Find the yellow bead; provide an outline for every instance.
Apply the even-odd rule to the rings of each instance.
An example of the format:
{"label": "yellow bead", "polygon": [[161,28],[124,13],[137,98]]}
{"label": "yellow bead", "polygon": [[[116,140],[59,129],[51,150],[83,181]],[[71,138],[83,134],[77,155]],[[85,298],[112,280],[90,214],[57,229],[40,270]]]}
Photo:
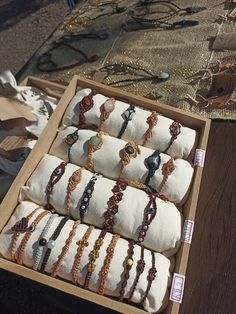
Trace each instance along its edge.
{"label": "yellow bead", "polygon": [[132,266],[133,264],[133,259],[128,259],[127,261],[127,265]]}

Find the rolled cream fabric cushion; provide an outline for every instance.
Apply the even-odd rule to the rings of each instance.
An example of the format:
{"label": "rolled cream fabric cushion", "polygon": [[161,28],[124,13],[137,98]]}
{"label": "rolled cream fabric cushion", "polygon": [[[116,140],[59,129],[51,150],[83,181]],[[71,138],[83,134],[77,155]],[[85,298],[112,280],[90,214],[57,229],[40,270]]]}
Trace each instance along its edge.
{"label": "rolled cream fabric cushion", "polygon": [[[164,309],[168,302],[168,292],[167,290],[170,285],[171,277],[171,273],[174,265],[173,260],[170,260],[161,254],[155,252],[155,263],[157,271],[155,279],[152,284],[150,291],[144,303],[144,308],[148,313],[153,313]],[[126,260],[128,247],[128,241],[124,239],[119,239],[116,245],[113,258],[110,265],[105,292],[107,296],[118,297],[124,272],[124,261]],[[31,202],[22,202],[18,207],[0,236],[0,252],[4,258],[10,259],[9,249],[12,239],[12,234],[11,227],[22,218],[31,213],[38,205]],[[77,246],[76,242],[81,239],[88,227],[82,223],[78,228],[58,273],[58,277],[70,281],[72,280],[71,273],[75,255],[77,251]],[[50,274],[59,256],[67,238],[72,228],[74,221],[70,219],[63,228],[55,242],[55,246],[52,250],[45,271]],[[32,269],[34,262],[33,258],[40,234],[51,214],[48,214],[40,221],[27,244],[23,260],[23,264]],[[106,250],[110,243],[113,234],[107,233],[105,237],[104,242],[99,252],[99,257],[96,261],[96,268],[92,275],[89,286],[90,290],[97,292],[101,278],[101,269],[103,265],[106,254]],[[151,253],[148,249],[144,251],[145,266],[143,274],[141,275],[136,289],[132,298],[132,302],[139,303],[147,287],[147,279],[148,271],[151,267]],[[87,264],[89,261],[89,254],[93,249],[94,244],[101,230],[95,228],[88,239],[89,244],[85,249],[82,256],[79,271],[79,277],[78,284],[83,285],[87,270]],[[131,288],[136,275],[136,264],[140,257],[140,245],[135,245],[133,258],[134,262],[130,272],[130,277],[124,295],[125,298],[129,297]],[[45,239],[49,240],[54,231],[63,217],[56,217],[53,222]],[[32,222],[44,209],[40,209],[32,218],[29,222]],[[24,235],[22,233],[18,239],[16,248],[18,248]]]}
{"label": "rolled cream fabric cushion", "polygon": [[[182,226],[182,216],[174,204],[162,200],[158,198],[156,199],[157,209],[157,213],[150,226],[142,245],[157,252],[164,252],[165,256],[170,256],[176,253],[180,243]],[[144,210],[149,201],[148,195],[142,191],[128,186],[125,190],[116,215],[115,214],[114,232],[131,239],[137,240],[138,236],[138,232],[143,222]],[[22,188],[21,195],[21,199],[29,199],[41,205],[46,205],[46,195],[45,190],[52,172],[63,161],[55,156],[46,155],[41,161],[36,169],[28,181],[26,186]],[[108,208],[107,202],[113,194],[112,189],[116,182],[102,177],[97,179],[87,210],[84,217],[84,222],[95,226],[101,228],[103,224],[104,220],[103,214]],[[68,181],[73,172],[80,168],[75,165],[69,163],[65,169],[65,173],[58,182],[54,186],[50,199],[50,203],[56,210],[60,214],[66,214],[67,187]],[[84,190],[93,174],[83,168],[80,182],[72,193],[71,205],[71,214],[73,218],[79,219],[79,208]]]}
{"label": "rolled cream fabric cushion", "polygon": [[[135,109],[135,114],[132,119],[128,124],[126,129],[122,137],[123,140],[128,141],[132,140],[141,146],[143,143],[145,133],[149,127],[146,121],[152,112],[136,106]],[[197,140],[197,132],[194,130],[184,126],[181,126],[181,132],[168,150],[167,154],[181,158],[186,159],[195,148]],[[158,121],[156,126],[154,127],[152,137],[147,142],[145,146],[155,150],[158,150],[162,152],[166,149],[170,141],[171,137],[169,128],[174,120],[158,115]],[[102,130],[108,133],[112,136],[117,137],[124,121],[121,115],[131,105],[125,102],[117,100],[115,103],[115,108],[103,125]],[[70,126],[73,125],[77,126],[79,121],[80,101],[86,96],[90,94],[91,90],[89,88],[78,91],[72,100],[65,114],[63,121],[64,125]],[[96,94],[93,98],[94,102],[94,106],[88,111],[84,115],[87,123],[99,126],[101,113],[100,109],[102,104],[109,98],[100,94]]]}
{"label": "rolled cream fabric cushion", "polygon": [[[111,179],[118,179],[121,166],[121,162],[120,153],[127,143],[123,140],[112,137],[108,135],[102,135],[103,142],[102,147],[93,153],[94,168],[96,172],[98,172]],[[186,199],[192,179],[193,171],[193,167],[188,161],[181,159],[177,159],[174,161],[175,169],[168,179],[162,193],[171,201],[175,203],[182,203]],[[153,154],[154,150],[141,146],[139,146],[141,153],[135,158],[131,158],[130,162],[124,169],[122,176],[123,179],[128,180],[135,180],[144,183],[148,174],[148,170],[145,164],[146,158]],[[72,147],[70,155],[72,163],[82,166],[86,166],[89,139],[98,133],[90,130],[78,130],[79,139]],[[54,142],[49,153],[65,160],[68,160],[68,146],[65,141],[67,135],[75,132],[76,128],[74,127],[68,127],[60,132]],[[165,154],[161,154],[161,163],[159,168],[151,179],[149,184],[153,189],[157,191],[163,179],[163,166],[171,157]]]}

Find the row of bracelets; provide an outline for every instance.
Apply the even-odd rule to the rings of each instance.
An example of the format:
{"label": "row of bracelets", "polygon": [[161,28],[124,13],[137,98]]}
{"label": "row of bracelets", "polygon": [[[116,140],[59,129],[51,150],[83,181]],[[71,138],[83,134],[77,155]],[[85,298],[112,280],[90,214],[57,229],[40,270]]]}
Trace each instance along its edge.
{"label": "row of bracelets", "polygon": [[[33,269],[44,273],[50,256],[52,251],[55,246],[55,242],[69,219],[68,215],[62,218],[52,234],[49,240],[47,240],[47,235],[54,220],[59,215],[51,214],[47,210],[40,212],[30,225],[28,220],[32,219],[42,207],[37,207],[28,216],[24,217],[14,225],[11,229],[13,233],[12,240],[9,250],[12,260],[22,265],[25,251],[28,241],[40,222],[45,216],[50,215],[41,233],[37,242],[37,246],[34,250],[33,257],[34,262]],[[99,257],[99,253],[100,249],[104,243],[104,239],[107,233],[108,229],[102,229],[94,245],[92,250],[89,254],[89,261],[86,266],[87,270],[83,285],[84,289],[89,289],[89,284],[92,274],[96,268],[96,262]],[[101,274],[98,289],[100,295],[104,294],[106,287],[107,279],[115,248],[120,236],[116,234],[114,234],[106,250],[106,255],[101,270]],[[77,250],[71,270],[72,282],[78,285],[80,264],[85,247],[89,246],[89,237],[95,227],[89,226],[81,239],[75,243],[78,245]],[[51,277],[56,277],[69,250],[71,244],[76,234],[80,221],[76,220],[73,224],[68,236],[56,262],[53,266],[51,273]],[[119,301],[123,300],[126,286],[130,276],[130,271],[134,263],[133,257],[135,241],[129,239],[127,255],[124,264],[124,272],[122,278],[121,287],[119,291]],[[134,280],[127,301],[131,300],[138,283],[139,278],[144,271],[145,266],[144,253],[144,248],[140,246],[140,258],[136,264],[136,275]],[[142,304],[146,298],[150,290],[152,283],[156,276],[155,255],[153,251],[148,251],[151,255],[152,264],[148,271],[147,280],[147,286],[141,298],[140,303]],[[24,235],[16,251],[17,242],[20,234]]]}

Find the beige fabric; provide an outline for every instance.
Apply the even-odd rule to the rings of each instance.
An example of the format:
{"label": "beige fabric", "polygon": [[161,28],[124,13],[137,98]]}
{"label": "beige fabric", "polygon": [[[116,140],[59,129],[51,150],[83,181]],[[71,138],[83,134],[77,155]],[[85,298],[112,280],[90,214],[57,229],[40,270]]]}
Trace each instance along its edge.
{"label": "beige fabric", "polygon": [[[147,298],[144,303],[144,309],[151,314],[165,308],[168,302],[167,288],[170,284],[171,278],[170,273],[173,269],[173,262],[159,253],[155,253],[157,273]],[[119,239],[115,249],[114,255],[110,266],[106,289],[106,295],[117,297],[121,286],[121,278],[124,268],[124,261],[126,260],[128,245],[128,241],[123,239]],[[18,207],[0,236],[0,253],[6,258],[10,260],[9,249],[13,233],[10,229],[16,222],[33,211],[39,205],[29,202],[22,202]],[[88,226],[80,224],[78,228],[58,274],[60,278],[71,281],[71,270],[77,249],[77,241],[81,239]],[[29,268],[33,267],[34,261],[32,257],[37,246],[37,242],[40,235],[50,214],[47,214],[37,226],[36,230],[32,234],[26,248],[23,260],[23,264]],[[53,265],[55,264],[73,225],[74,221],[70,220],[66,224],[55,242],[56,244],[52,251],[46,267],[46,272],[51,273]],[[100,251],[99,257],[96,262],[96,268],[92,275],[89,287],[92,291],[97,291],[100,280],[100,273],[106,254],[106,250],[112,238],[112,234],[107,233]],[[140,277],[137,287],[132,299],[133,302],[138,303],[147,286],[147,282],[146,278],[151,264],[151,251],[145,250],[144,254],[145,264],[145,268],[143,273]],[[94,229],[89,239],[89,246],[85,248],[81,261],[79,272],[79,278],[78,283],[83,284],[86,273],[86,266],[89,260],[89,254],[92,250],[95,242],[100,232],[100,229]],[[134,251],[133,259],[134,263],[130,272],[130,277],[125,292],[125,299],[129,296],[130,290],[136,274],[136,264],[140,257],[140,246],[136,245]],[[48,241],[62,218],[63,217],[56,217],[53,222],[46,237]],[[25,234],[21,234],[17,242],[17,249],[24,235]],[[35,214],[30,221],[33,221],[38,214],[44,210],[42,209]]]}
{"label": "beige fabric", "polygon": [[[127,142],[107,135],[103,135],[103,144],[100,149],[93,153],[94,169],[110,179],[118,179],[121,165],[120,151],[125,147]],[[169,200],[176,203],[184,202],[187,197],[189,190],[193,174],[193,166],[188,161],[181,159],[176,159],[174,162],[175,168],[173,172],[169,177],[163,189],[163,194],[168,197]],[[142,146],[139,146],[141,153],[136,158],[132,158],[129,164],[124,169],[122,177],[127,180],[135,180],[144,183],[148,172],[145,163],[145,159],[149,156],[153,154],[153,150]],[[96,132],[89,130],[79,130],[79,139],[72,147],[70,155],[71,157],[71,162],[80,166],[86,166],[88,151],[88,142],[91,137],[97,134]],[[66,136],[73,133],[78,128],[72,127],[68,127],[61,132],[60,131],[51,148],[50,153],[64,160],[68,160],[68,146],[65,142]],[[163,166],[170,158],[168,155],[161,153],[161,163],[159,168],[151,179],[149,185],[157,191],[163,179]]]}

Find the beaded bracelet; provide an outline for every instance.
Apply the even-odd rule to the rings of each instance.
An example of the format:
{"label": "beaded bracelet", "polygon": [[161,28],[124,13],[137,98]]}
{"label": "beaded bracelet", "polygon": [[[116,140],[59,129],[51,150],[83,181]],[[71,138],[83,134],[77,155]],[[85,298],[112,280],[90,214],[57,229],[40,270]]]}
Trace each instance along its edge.
{"label": "beaded bracelet", "polygon": [[160,197],[162,193],[164,189],[164,188],[169,176],[172,174],[175,169],[175,167],[174,162],[175,158],[171,157],[166,164],[163,165],[163,179],[159,187],[159,190],[157,194],[159,198],[159,195]]}
{"label": "beaded bracelet", "polygon": [[155,265],[155,255],[153,251],[151,251],[152,259],[152,267],[149,269],[147,277],[148,284],[145,292],[143,297],[140,302],[140,304],[143,304],[149,292],[153,281],[154,281],[156,274],[157,271]]}
{"label": "beaded bracelet", "polygon": [[125,190],[128,184],[122,181],[117,181],[114,186],[112,190],[113,194],[109,199],[107,203],[108,207],[106,211],[105,211],[103,215],[105,219],[104,223],[103,224],[103,228],[113,233],[114,217],[118,211],[118,205],[120,201],[121,201],[123,197],[123,193]]}
{"label": "beaded bracelet", "polygon": [[82,255],[83,255],[84,249],[89,245],[88,240],[90,235],[94,228],[94,226],[89,226],[81,240],[77,241],[78,248],[77,249],[77,253],[76,253],[74,261],[71,272],[72,276],[72,281],[73,283],[77,283],[78,281],[78,272]]}
{"label": "beaded bracelet", "polygon": [[125,167],[126,166],[130,163],[131,159],[132,158],[136,158],[138,154],[140,154],[141,153],[138,145],[134,142],[128,142],[125,146],[125,148],[121,150],[121,166],[119,175],[119,179],[122,175]]}
{"label": "beaded bracelet", "polygon": [[15,225],[10,230],[14,232],[9,250],[10,256],[11,256],[11,260],[15,261],[15,252],[17,241],[21,233],[25,233],[28,229],[29,220],[30,220],[39,209],[41,209],[41,207],[38,207],[34,209],[28,216],[21,218],[21,220],[15,223]]}
{"label": "beaded bracelet", "polygon": [[160,166],[161,160],[160,154],[158,150],[156,150],[156,151],[146,159],[146,164],[148,168],[148,174],[145,181],[145,185],[148,186],[151,178],[153,177],[156,171],[157,170],[158,170]]}
{"label": "beaded bracelet", "polygon": [[65,141],[65,143],[69,146],[68,149],[68,160],[71,164],[71,150],[73,145],[78,141],[79,137],[78,133],[79,129],[76,130],[76,131],[72,133],[67,135]]}
{"label": "beaded bracelet", "polygon": [[93,96],[96,95],[97,92],[94,90],[92,90],[90,94],[88,96],[84,96],[82,100],[80,102],[80,107],[79,120],[78,127],[81,129],[88,128],[92,128],[90,127],[92,126],[88,127],[89,125],[86,124],[85,113],[86,112],[90,110],[94,105],[94,103]]}
{"label": "beaded bracelet", "polygon": [[106,251],[107,253],[106,257],[105,258],[103,266],[101,270],[101,279],[100,284],[98,290],[98,294],[103,295],[105,291],[106,286],[106,282],[110,266],[114,253],[115,247],[120,237],[120,236],[116,234],[114,235],[113,235],[112,239]]}
{"label": "beaded bracelet", "polygon": [[80,221],[78,220],[76,221],[75,221],[67,239],[64,246],[61,251],[61,253],[58,258],[58,259],[53,268],[51,275],[52,277],[56,277],[60,269],[64,259],[65,259],[65,257],[68,252],[73,239],[76,233],[76,231],[80,223]]}
{"label": "beaded bracelet", "polygon": [[133,263],[134,244],[135,243],[133,240],[129,240],[128,255],[127,253],[126,263],[126,267],[124,275],[124,278],[122,282],[121,289],[119,293],[119,301],[123,301],[125,290],[130,275],[130,271],[132,267]]}
{"label": "beaded bracelet", "polygon": [[151,223],[155,217],[156,215],[157,210],[156,201],[156,197],[158,196],[150,195],[149,196],[149,201],[147,205],[144,210],[144,218],[139,232],[138,239],[137,243],[140,243],[144,241],[147,232]]}
{"label": "beaded bracelet", "polygon": [[167,147],[163,152],[164,153],[166,153],[169,149],[173,143],[177,138],[178,136],[181,132],[181,127],[180,123],[176,122],[178,121],[173,121],[169,128],[171,137],[171,139]]}
{"label": "beaded bracelet", "polygon": [[18,249],[18,251],[15,257],[16,262],[21,265],[23,264],[23,258],[26,246],[33,232],[35,231],[36,227],[43,218],[51,212],[48,211],[44,211],[38,215],[34,221],[33,221],[28,229],[25,234],[22,240]]}
{"label": "beaded bracelet", "polygon": [[55,245],[55,241],[58,237],[62,229],[66,223],[69,219],[69,218],[70,217],[66,216],[62,218],[59,224],[52,235],[49,241],[43,245],[46,246],[47,244],[47,248],[45,253],[43,259],[40,269],[41,272],[44,272],[52,250]]}
{"label": "beaded bracelet", "polygon": [[135,107],[134,105],[130,105],[128,109],[121,114],[123,115],[121,115],[124,120],[124,121],[120,130],[119,135],[118,133],[118,138],[121,138],[123,135],[126,129],[129,122],[132,121],[133,118],[136,112],[135,111]]}
{"label": "beaded bracelet", "polygon": [[89,205],[90,200],[92,196],[92,194],[94,190],[94,186],[98,178],[102,177],[100,174],[96,173],[94,173],[92,177],[86,187],[83,194],[81,199],[79,211],[80,215],[80,219],[82,223],[84,220],[84,216],[87,209]]}
{"label": "beaded bracelet", "polygon": [[94,168],[93,153],[98,150],[102,147],[103,143],[102,135],[104,135],[104,132],[100,131],[96,134],[96,135],[91,137],[88,144],[88,153],[86,165],[86,168],[92,172],[94,172]]}
{"label": "beaded bracelet", "polygon": [[136,270],[136,277],[134,281],[133,286],[132,286],[130,295],[128,299],[128,302],[131,301],[133,295],[135,290],[136,290],[137,285],[140,277],[143,272],[145,267],[144,254],[144,248],[145,247],[141,246],[141,254],[140,258],[137,263]]}
{"label": "beaded bracelet", "polygon": [[157,125],[158,119],[158,115],[156,111],[152,111],[150,116],[148,117],[146,121],[149,126],[147,130],[144,135],[144,139],[142,145],[145,146],[147,142],[152,136],[153,130],[156,125]]}
{"label": "beaded bracelet", "polygon": [[71,215],[72,203],[71,201],[72,197],[72,193],[76,188],[79,183],[80,183],[82,175],[82,172],[83,168],[77,169],[79,170],[74,171],[70,178],[69,177],[67,188],[66,208],[67,215]]}
{"label": "beaded bracelet", "polygon": [[47,201],[46,208],[49,209],[50,209],[50,196],[53,190],[54,186],[61,178],[65,172],[65,167],[67,164],[67,162],[61,162],[60,165],[55,168],[51,175],[48,183],[46,189],[46,195]]}
{"label": "beaded bracelet", "polygon": [[108,119],[112,111],[114,110],[115,106],[115,101],[117,101],[113,98],[110,98],[105,101],[100,108],[101,113],[100,120],[99,131],[103,126],[104,122]]}
{"label": "beaded bracelet", "polygon": [[47,242],[46,237],[53,222],[58,215],[56,214],[54,214],[50,216],[39,238],[38,242],[38,246],[34,255],[34,262],[33,269],[36,270],[38,269],[43,252],[43,248],[46,244]]}
{"label": "beaded bracelet", "polygon": [[104,242],[104,238],[107,232],[104,228],[100,233],[98,238],[95,242],[93,249],[90,253],[89,256],[90,256],[90,260],[88,264],[87,265],[87,271],[83,287],[86,289],[88,288],[92,273],[95,270],[96,266],[95,262],[99,257],[99,251]]}

